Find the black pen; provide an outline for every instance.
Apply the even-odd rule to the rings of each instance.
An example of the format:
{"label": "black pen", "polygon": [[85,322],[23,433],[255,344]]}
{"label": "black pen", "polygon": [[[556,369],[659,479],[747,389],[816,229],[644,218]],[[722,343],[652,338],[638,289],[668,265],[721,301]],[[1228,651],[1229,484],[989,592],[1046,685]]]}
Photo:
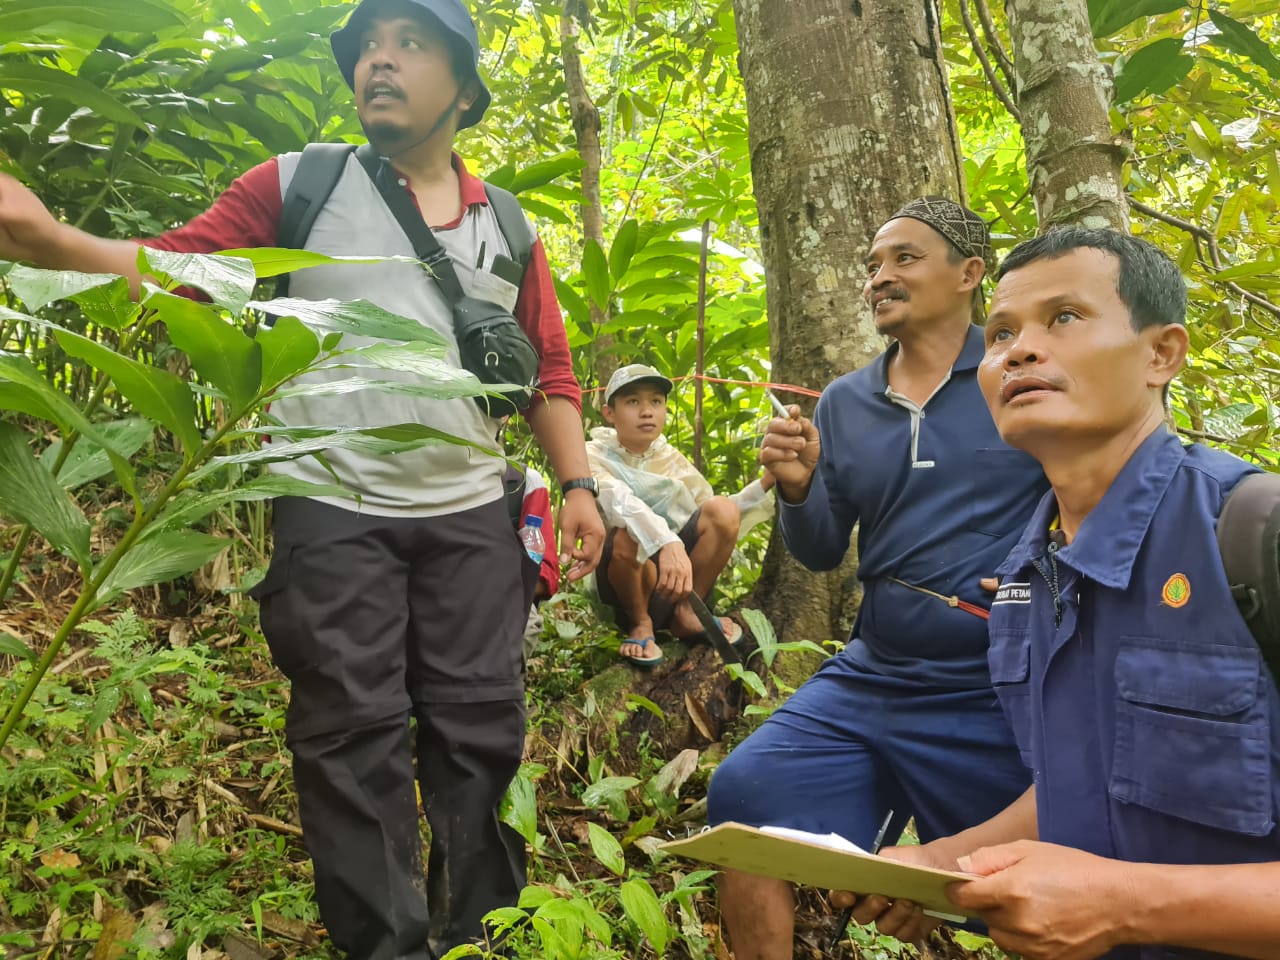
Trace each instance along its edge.
{"label": "black pen", "polygon": [[[831,952],[836,951],[851,919],[854,907],[850,906],[844,909],[839,919],[834,937],[830,947]],[[869,851],[873,855],[878,854],[886,838],[894,814],[894,810],[889,810],[884,819]]]}

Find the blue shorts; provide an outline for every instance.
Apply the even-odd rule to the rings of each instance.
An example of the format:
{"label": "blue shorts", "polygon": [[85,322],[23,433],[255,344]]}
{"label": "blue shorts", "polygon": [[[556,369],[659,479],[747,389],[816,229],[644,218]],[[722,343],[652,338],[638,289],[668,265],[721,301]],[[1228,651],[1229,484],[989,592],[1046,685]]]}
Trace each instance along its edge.
{"label": "blue shorts", "polygon": [[733,821],[755,826],[778,825],[820,833],[836,833],[865,848],[870,847],[888,810],[895,813],[884,844],[893,845],[912,816],[922,843],[955,833],[990,818],[1018,798],[1032,783],[993,690],[939,690],[907,679],[872,674],[843,653],[832,658],[715,770],[708,792],[708,819],[712,824]]}

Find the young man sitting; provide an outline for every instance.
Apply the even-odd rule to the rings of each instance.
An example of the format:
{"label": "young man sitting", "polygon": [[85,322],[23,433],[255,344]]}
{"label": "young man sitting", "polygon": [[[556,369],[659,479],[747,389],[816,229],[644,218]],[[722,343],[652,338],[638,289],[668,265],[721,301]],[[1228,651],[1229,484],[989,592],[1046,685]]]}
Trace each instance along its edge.
{"label": "young man sitting", "polygon": [[[738,538],[757,522],[773,513],[766,482],[757,480],[732,497],[716,496],[707,480],[663,436],[672,381],[650,366],[635,363],[617,370],[606,387],[603,415],[608,426],[594,429],[586,448],[592,473],[599,485],[598,504],[609,529],[597,578],[600,595],[617,613],[620,628],[630,637],[620,648],[622,658],[648,668],[664,659],[654,638],[655,630],[667,628],[678,638],[701,637],[704,632],[687,599],[694,593],[705,600],[727,563]],[[721,627],[730,643],[740,641],[743,629],[729,618],[720,618]]]}

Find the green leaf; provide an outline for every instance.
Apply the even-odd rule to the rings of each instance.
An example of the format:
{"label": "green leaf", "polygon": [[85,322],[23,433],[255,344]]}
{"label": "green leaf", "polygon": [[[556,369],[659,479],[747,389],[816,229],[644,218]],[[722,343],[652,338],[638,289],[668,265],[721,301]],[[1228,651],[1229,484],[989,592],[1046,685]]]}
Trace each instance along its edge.
{"label": "green leaf", "polygon": [[23,431],[11,423],[0,421],[0,512],[34,528],[58,551],[75,560],[86,571],[91,564],[89,523],[77,505],[44,465],[35,458]]}
{"label": "green leaf", "polygon": [[1186,0],[1088,0],[1088,12],[1093,35],[1098,38],[1109,37],[1136,20],[1180,9],[1186,5]]}
{"label": "green leaf", "polygon": [[[96,427],[87,420],[78,408],[68,400],[65,394],[53,387],[32,363],[23,357],[0,353],[0,381],[5,381],[21,393],[14,392],[7,395],[17,403],[20,396],[26,396],[29,406],[5,406],[6,396],[0,393],[0,409],[18,409],[44,418],[57,425],[64,434],[75,432],[92,437],[102,445],[109,446],[97,432]],[[42,409],[47,412],[41,415],[28,407]]]}
{"label": "green leaf", "polygon": [[626,881],[620,885],[619,895],[626,916],[637,926],[653,947],[659,957],[663,956],[669,940],[670,929],[660,903],[648,881],[638,877]]}
{"label": "green leaf", "polygon": [[142,0],[13,0],[7,0],[0,10],[0,36],[19,36],[57,24],[71,24],[106,33],[120,32],[126,23],[131,32],[151,32],[182,24],[183,20],[176,10],[164,4]]}
{"label": "green leaf", "polygon": [[47,97],[85,108],[102,117],[129,126],[144,126],[144,121],[132,110],[96,85],[62,70],[10,59],[0,61],[0,88],[22,91],[27,98]]}
{"label": "green leaf", "polygon": [[622,876],[625,871],[625,858],[621,844],[606,830],[595,822],[587,822],[590,844],[594,855],[598,861],[617,876]]}
{"label": "green leaf", "polygon": [[621,821],[626,819],[628,810],[626,792],[639,784],[639,779],[629,777],[604,777],[589,785],[584,791],[582,797],[584,803],[589,807],[606,807],[614,818]]}
{"label": "green leaf", "polygon": [[442,368],[456,372],[452,379],[435,378],[427,382],[412,382],[401,380],[382,380],[359,377],[352,377],[326,382],[302,382],[282,388],[271,395],[271,401],[298,396],[318,397],[329,396],[342,396],[362,391],[378,391],[394,395],[443,399],[467,398],[483,395],[491,391],[469,372],[441,364]]}
{"label": "green leaf", "polygon": [[[57,475],[58,482],[67,490],[73,490],[85,483],[101,478],[113,470],[113,463],[108,451],[94,438],[81,436],[72,448]],[[129,458],[147,442],[154,430],[154,423],[142,418],[126,418],[121,420],[97,424],[97,437],[110,444],[111,452],[122,458]],[[41,455],[41,462],[52,464],[57,460],[63,441],[58,438]]]}
{"label": "green leaf", "polygon": [[1211,37],[1210,42],[1249,59],[1266,70],[1274,80],[1280,81],[1280,59],[1271,47],[1248,26],[1215,10],[1210,10],[1209,15],[1212,22],[1221,32]]}
{"label": "green leaf", "polygon": [[609,270],[615,282],[619,280],[625,273],[635,253],[637,245],[639,232],[639,225],[635,219],[629,219],[618,229],[611,247],[608,260]]}
{"label": "green leaf", "polygon": [[388,455],[417,449],[432,443],[446,443],[471,447],[483,453],[489,453],[485,448],[431,427],[415,423],[404,423],[382,427],[348,428],[289,428],[263,427],[254,432],[283,436],[302,435],[303,439],[283,443],[275,442],[264,444],[261,449],[213,458],[189,476],[194,481],[210,474],[229,464],[261,463],[288,460],[330,449],[356,450],[370,456]]}
{"label": "green leaf", "polygon": [[407,373],[426,378],[438,376],[445,380],[453,379],[459,373],[466,372],[443,361],[447,351],[442,346],[421,342],[381,342],[338,352],[326,366],[339,365],[360,368],[366,367]]}
{"label": "green leaf", "polygon": [[1156,95],[1181,81],[1194,65],[1194,59],[1182,53],[1182,40],[1178,38],[1167,38],[1145,45],[1123,61],[1115,80],[1115,99],[1117,103],[1122,103],[1146,94]]}
{"label": "green leaf", "polygon": [[120,355],[90,339],[66,330],[55,329],[55,336],[64,350],[70,355],[86,361],[109,376],[120,393],[126,397],[138,412],[164,425],[178,437],[190,457],[200,448],[201,440],[196,424],[196,403],[186,383],[167,371],[146,365]]}
{"label": "green leaf", "polygon": [[584,162],[576,152],[566,152],[557,157],[529,165],[516,172],[506,184],[498,184],[516,194],[529,189],[545,185],[568,173],[575,172],[583,168]]}
{"label": "green leaf", "polygon": [[771,667],[777,652],[777,636],[771,624],[761,611],[753,609],[742,609],[741,614],[757,643],[758,650],[767,667]]}
{"label": "green leaf", "polygon": [[1280,259],[1260,259],[1255,261],[1235,266],[1210,274],[1210,278],[1216,281],[1225,281],[1256,276],[1273,273],[1280,273]]}
{"label": "green leaf", "polygon": [[189,573],[213,559],[229,545],[229,540],[191,531],[166,531],[153,537],[136,542],[124,555],[118,564],[101,583],[95,601],[99,605],[105,604],[126,591],[161,582],[167,582]]}
{"label": "green leaf", "polygon": [[296,318],[286,316],[278,319],[273,326],[261,326],[255,334],[255,340],[262,348],[262,384],[270,389],[286,382],[311,364],[319,354],[320,344],[317,335]]}
{"label": "green leaf", "polygon": [[37,654],[20,639],[6,633],[0,633],[0,655],[4,655],[18,657],[32,662],[37,658]]}
{"label": "green leaf", "polygon": [[6,279],[28,310],[35,311],[57,300],[66,299],[91,289],[109,284],[121,278],[111,274],[97,274],[39,269],[17,264],[7,274]]}
{"label": "green leaf", "polygon": [[512,781],[500,805],[499,811],[500,819],[514,830],[528,843],[536,848],[537,842],[538,807],[535,780],[547,771],[545,766],[526,763],[521,765],[516,777]]}
{"label": "green leaf", "polygon": [[122,277],[115,277],[109,283],[92,287],[70,297],[81,309],[89,320],[99,325],[113,329],[121,329],[129,324],[136,317],[139,307],[131,298],[128,281]]}
{"label": "green leaf", "polygon": [[185,529],[226,503],[264,500],[284,496],[315,497],[321,496],[351,498],[354,494],[342,486],[317,484],[284,475],[267,474],[226,490],[181,495],[169,504],[164,511],[142,535],[144,540],[168,530]]}
{"label": "green leaf", "polygon": [[607,310],[611,287],[608,264],[600,245],[593,239],[588,239],[584,246],[582,267],[588,296],[601,311]]}
{"label": "green leaf", "polygon": [[241,248],[222,251],[223,256],[245,259],[252,263],[259,279],[271,278],[311,267],[324,265],[367,264],[386,262],[419,263],[414,257],[377,257],[331,256],[310,251],[285,248],[265,248]]}
{"label": "green leaf", "polygon": [[86,720],[87,733],[93,734],[113,715],[121,700],[121,692],[118,686],[112,684],[100,687],[92,709]]}
{"label": "green leaf", "polygon": [[330,299],[314,301],[296,298],[279,298],[268,301],[250,301],[249,307],[280,317],[294,317],[315,331],[353,334],[376,339],[425,342],[447,348],[448,343],[439,333],[417,321],[394,314],[365,300],[339,301]]}
{"label": "green leaf", "polygon": [[142,273],[160,273],[183,285],[197,288],[207,294],[211,300],[234,314],[240,314],[252,296],[257,278],[252,264],[244,258],[209,254],[179,253],[142,246],[139,250],[138,266]]}
{"label": "green leaf", "polygon": [[226,395],[234,411],[244,411],[256,396],[262,381],[262,347],[239,329],[221,319],[215,311],[204,305],[183,297],[154,290],[144,301],[145,306],[154,309],[167,326],[170,340],[187,354],[197,372]]}

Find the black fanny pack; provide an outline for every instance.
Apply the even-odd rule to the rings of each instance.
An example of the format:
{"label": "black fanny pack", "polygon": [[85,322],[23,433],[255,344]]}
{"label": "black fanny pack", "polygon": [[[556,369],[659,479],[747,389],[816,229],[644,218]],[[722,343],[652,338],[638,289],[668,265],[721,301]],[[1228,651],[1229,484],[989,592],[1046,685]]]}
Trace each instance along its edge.
{"label": "black fanny pack", "polygon": [[532,343],[510,311],[496,303],[466,295],[449,256],[436,239],[405,191],[395,186],[388,166],[367,143],[356,151],[357,156],[414,247],[415,254],[430,270],[439,288],[451,305],[460,364],[482,383],[504,388],[473,398],[481,410],[492,418],[505,417],[528,407],[537,386],[540,358]]}

